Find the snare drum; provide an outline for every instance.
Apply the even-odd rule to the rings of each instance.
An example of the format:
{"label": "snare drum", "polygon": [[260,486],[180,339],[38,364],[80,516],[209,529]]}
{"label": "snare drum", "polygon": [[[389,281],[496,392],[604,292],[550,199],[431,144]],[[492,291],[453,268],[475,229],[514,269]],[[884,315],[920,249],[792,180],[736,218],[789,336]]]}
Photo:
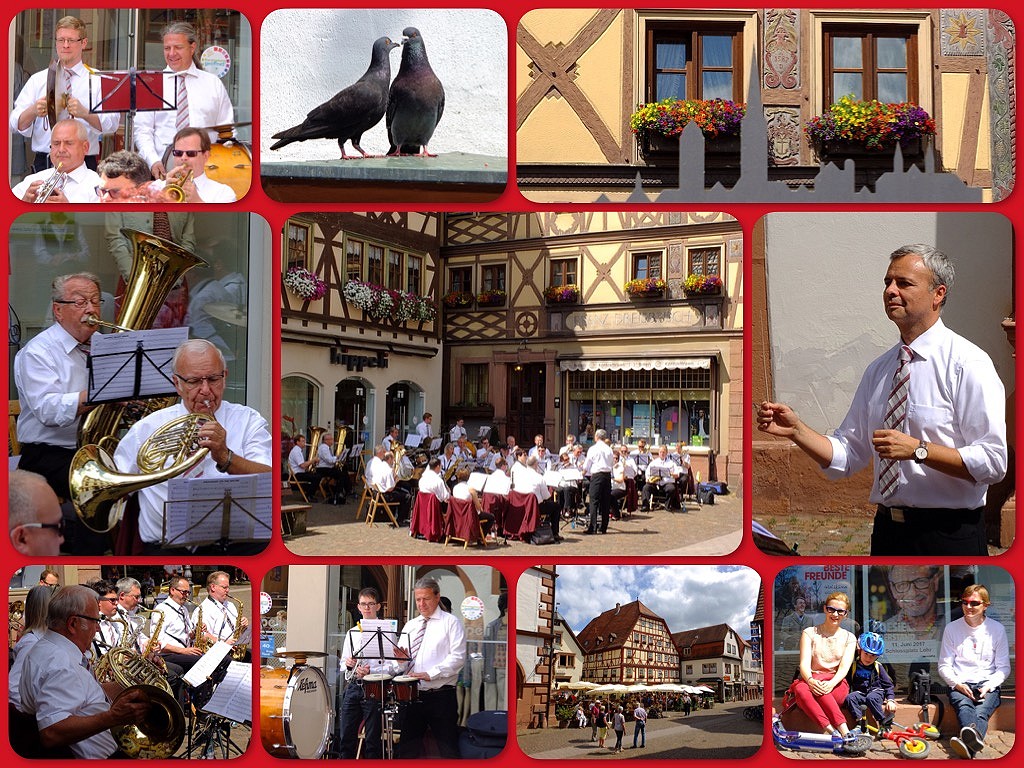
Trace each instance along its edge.
{"label": "snare drum", "polygon": [[393,678],[392,683],[395,699],[400,703],[409,703],[418,700],[418,685],[419,679],[412,676],[404,675]]}
{"label": "snare drum", "polygon": [[288,670],[281,668],[260,671],[260,728],[263,745],[273,756],[309,759],[319,759],[327,749],[333,718],[329,688],[324,674],[316,667],[302,666]]}
{"label": "snare drum", "polygon": [[392,676],[385,674],[367,674],[362,678],[364,697],[382,703],[386,700],[392,689]]}

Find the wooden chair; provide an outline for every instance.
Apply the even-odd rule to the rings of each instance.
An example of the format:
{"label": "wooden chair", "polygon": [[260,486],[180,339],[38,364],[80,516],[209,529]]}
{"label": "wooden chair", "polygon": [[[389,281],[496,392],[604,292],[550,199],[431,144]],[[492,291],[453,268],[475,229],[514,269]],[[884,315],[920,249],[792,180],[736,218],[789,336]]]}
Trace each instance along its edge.
{"label": "wooden chair", "polygon": [[486,547],[487,543],[480,520],[472,500],[450,498],[448,504],[448,513],[445,522],[445,547],[453,539],[457,541],[463,541],[464,549],[471,543],[481,542]]}
{"label": "wooden chair", "polygon": [[9,456],[15,456],[20,455],[20,445],[17,435],[17,420],[20,413],[20,401],[16,399],[9,401]]}
{"label": "wooden chair", "polygon": [[369,503],[365,523],[370,526],[375,525],[375,519],[378,512],[383,509],[389,519],[391,524],[396,528],[400,527],[394,514],[394,511],[382,492],[376,488],[370,488],[369,493]]}
{"label": "wooden chair", "polygon": [[507,538],[523,540],[535,531],[539,521],[539,506],[536,496],[532,493],[523,493],[513,490],[508,494],[508,506],[504,521],[504,531]]}
{"label": "wooden chair", "polygon": [[440,500],[432,493],[421,493],[417,492],[411,514],[410,525],[410,536],[422,535],[428,542],[439,542],[444,535],[445,521],[441,513]]}
{"label": "wooden chair", "polygon": [[363,480],[363,488],[357,508],[356,513],[356,521],[360,520],[364,515],[364,511],[370,500],[370,494],[369,485]]}
{"label": "wooden chair", "polygon": [[327,503],[330,499],[332,495],[330,491],[331,483],[331,478],[325,475],[326,476],[322,476],[318,485],[317,491],[322,497],[324,502]]}

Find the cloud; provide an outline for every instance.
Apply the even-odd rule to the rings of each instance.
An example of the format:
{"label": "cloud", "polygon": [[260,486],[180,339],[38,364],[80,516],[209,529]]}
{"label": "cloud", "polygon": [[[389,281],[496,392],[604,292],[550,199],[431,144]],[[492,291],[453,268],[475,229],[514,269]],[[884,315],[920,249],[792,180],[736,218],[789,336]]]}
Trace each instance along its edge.
{"label": "cloud", "polygon": [[760,577],[751,569],[741,566],[599,566],[559,566],[557,570],[556,593],[557,609],[576,633],[581,631],[590,620],[619,603],[625,604],[638,599],[655,613],[665,619],[670,631],[676,632],[723,623],[729,624],[741,637],[749,638],[749,622],[753,619]]}

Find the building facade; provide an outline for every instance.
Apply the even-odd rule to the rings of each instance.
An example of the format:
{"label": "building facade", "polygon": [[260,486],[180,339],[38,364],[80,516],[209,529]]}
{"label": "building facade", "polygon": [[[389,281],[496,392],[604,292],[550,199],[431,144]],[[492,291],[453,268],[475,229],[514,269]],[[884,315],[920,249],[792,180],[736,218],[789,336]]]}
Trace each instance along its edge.
{"label": "building facade", "polygon": [[582,679],[584,654],[575,634],[563,617],[556,613],[554,630],[555,644],[558,653],[554,668],[554,679],[553,683],[556,689],[563,683],[579,683]]}
{"label": "building facade", "polygon": [[578,641],[585,655],[582,676],[584,680],[601,684],[613,683],[654,685],[679,682],[679,656],[665,621],[638,600],[624,605],[618,604],[592,620],[578,635]]}
{"label": "building facade", "polygon": [[688,685],[705,685],[716,690],[716,699],[722,702],[742,699],[744,695],[743,651],[745,642],[734,629],[723,623],[707,627],[673,633],[671,638],[677,649],[681,665],[682,683]]}
{"label": "building facade", "polygon": [[517,729],[542,727],[554,717],[552,690],[553,671],[557,660],[557,647],[554,624],[555,588],[556,573],[553,565],[540,565],[527,569],[518,579],[516,590],[516,658],[515,682]]}

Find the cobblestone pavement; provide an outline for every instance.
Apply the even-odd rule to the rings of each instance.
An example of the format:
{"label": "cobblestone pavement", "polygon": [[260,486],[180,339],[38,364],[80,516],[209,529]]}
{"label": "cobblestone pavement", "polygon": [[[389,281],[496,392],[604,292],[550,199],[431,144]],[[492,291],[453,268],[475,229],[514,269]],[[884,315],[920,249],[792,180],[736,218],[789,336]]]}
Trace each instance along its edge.
{"label": "cobblestone pavement", "polygon": [[523,730],[516,733],[519,746],[530,757],[544,759],[739,759],[752,757],[761,746],[764,738],[761,724],[744,719],[742,710],[754,701],[717,704],[711,710],[699,710],[687,717],[677,712],[669,713],[668,717],[648,720],[646,731],[646,748],[632,749],[634,725],[627,722],[622,753],[614,752],[615,736],[611,728],[603,749],[590,739],[591,729],[564,729],[556,728]]}
{"label": "cobblestone pavement", "polygon": [[[869,752],[862,757],[854,757],[823,752],[802,751],[798,752],[780,750],[781,754],[793,759],[808,760],[892,760],[903,759],[896,744],[891,741],[876,741]],[[985,737],[986,748],[975,756],[975,760],[996,759],[1005,756],[1013,746],[1015,733],[990,730]],[[930,748],[926,760],[960,759],[949,748],[949,738],[945,735],[940,740],[930,742]]]}
{"label": "cobblestone pavement", "polygon": [[[306,556],[341,556],[372,553],[415,557],[540,556],[545,558],[571,556],[661,556],[670,555],[717,556],[728,554],[738,548],[742,535],[742,500],[732,494],[716,497],[716,504],[699,507],[694,503],[687,504],[687,512],[659,510],[635,513],[631,518],[611,522],[607,534],[587,535],[581,532],[585,526],[573,527],[563,521],[560,532],[564,539],[561,543],[540,547],[516,541],[485,548],[479,545],[464,548],[453,543],[448,546],[410,538],[408,526],[398,529],[382,524],[368,526],[361,520],[355,521],[358,499],[351,499],[344,505],[313,504],[307,516],[306,533],[285,538],[285,545],[294,553]],[[296,504],[296,496],[284,493],[283,504]]]}

